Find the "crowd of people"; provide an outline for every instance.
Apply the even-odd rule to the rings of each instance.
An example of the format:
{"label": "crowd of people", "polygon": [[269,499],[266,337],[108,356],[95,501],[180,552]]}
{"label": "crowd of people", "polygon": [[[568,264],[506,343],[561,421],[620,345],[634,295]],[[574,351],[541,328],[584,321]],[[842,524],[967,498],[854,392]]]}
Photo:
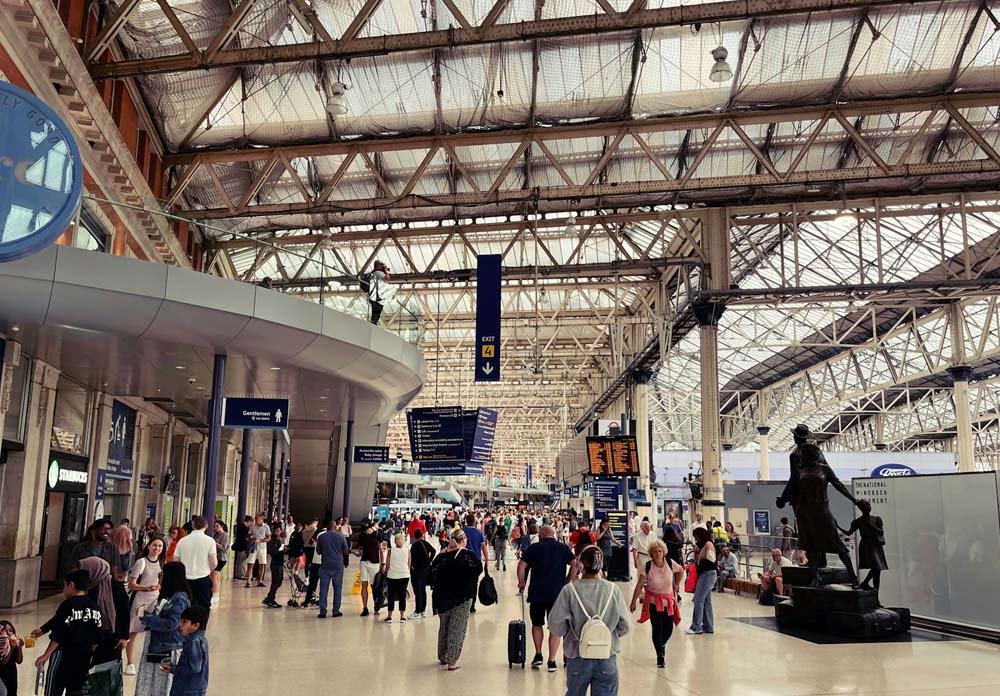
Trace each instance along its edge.
{"label": "crowd of people", "polygon": [[[658,534],[647,519],[632,518],[627,553],[637,579],[628,600],[608,578],[610,558],[625,544],[602,519],[595,527],[571,511],[530,513],[511,509],[481,511],[457,510],[401,514],[365,519],[355,531],[346,518],[296,522],[291,516],[267,523],[263,514],[243,518],[231,533],[223,521],[216,521],[210,537],[200,516],[163,534],[152,518],[134,532],[125,519],[116,527],[104,519],[92,524],[85,539],[71,551],[62,602],[53,617],[29,635],[50,634],[50,643],[34,664],[47,668],[46,695],[79,694],[93,667],[115,665],[120,675],[136,677],[135,696],[198,696],[208,689],[207,627],[211,610],[218,605],[221,570],[230,564],[234,586],[268,588],[261,604],[268,609],[315,606],[317,619],[342,618],[344,583],[353,558],[358,565],[362,618],[375,614],[385,623],[425,620],[428,609],[438,617],[437,659],[447,671],[459,670],[467,629],[478,603],[493,603],[480,587],[490,569],[507,572],[509,560],[516,564],[516,586],[530,618],[530,668],[557,672],[561,646],[569,694],[616,694],[619,639],[631,629],[633,614],[641,625],[649,622],[656,665],[666,668],[667,644],[681,619],[681,585],[694,582],[689,634],[712,634],[715,628],[711,595],[739,572],[735,554],[741,542],[730,524],[704,524],[698,515],[687,535],[673,510]],[[6,621],[0,625],[0,638],[5,635],[8,659],[0,664],[0,674],[7,685],[23,657],[24,642]],[[765,577],[781,591],[780,568],[787,560],[779,551]],[[291,583],[286,606],[277,600],[285,581]],[[140,654],[135,655],[138,635],[145,634]]]}

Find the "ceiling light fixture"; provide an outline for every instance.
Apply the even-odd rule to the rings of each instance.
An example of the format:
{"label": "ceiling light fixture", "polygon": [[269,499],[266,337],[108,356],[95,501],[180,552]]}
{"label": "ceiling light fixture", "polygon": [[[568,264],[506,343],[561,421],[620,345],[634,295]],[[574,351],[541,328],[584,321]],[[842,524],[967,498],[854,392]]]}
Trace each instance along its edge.
{"label": "ceiling light fixture", "polygon": [[269,368],[273,371],[277,371],[281,370],[281,367],[276,366],[273,366]]}
{"label": "ceiling light fixture", "polygon": [[725,82],[733,78],[733,72],[731,66],[727,61],[728,53],[727,49],[721,45],[711,51],[711,55],[715,62],[709,75],[710,81],[718,83]]}
{"label": "ceiling light fixture", "polygon": [[186,369],[186,366],[182,365],[175,365],[175,369],[179,370],[183,370]]}
{"label": "ceiling light fixture", "polygon": [[348,111],[346,100],[346,94],[347,88],[344,83],[338,80],[332,83],[328,91],[328,97],[326,107],[329,114],[334,117],[346,115]]}
{"label": "ceiling light fixture", "polygon": [[567,219],[565,227],[565,232],[568,234],[575,234],[577,230],[577,218],[575,214],[571,214]]}

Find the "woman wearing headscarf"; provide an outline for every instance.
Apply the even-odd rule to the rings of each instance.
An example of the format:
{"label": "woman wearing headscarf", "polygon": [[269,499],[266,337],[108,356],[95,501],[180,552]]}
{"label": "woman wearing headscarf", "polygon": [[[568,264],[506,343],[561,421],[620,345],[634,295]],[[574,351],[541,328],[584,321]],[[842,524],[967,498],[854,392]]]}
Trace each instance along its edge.
{"label": "woman wearing headscarf", "polygon": [[157,603],[152,613],[144,613],[140,618],[147,634],[137,676],[135,696],[168,696],[172,680],[171,673],[162,671],[159,666],[162,661],[171,657],[172,651],[181,649],[184,640],[179,630],[181,615],[191,604],[191,590],[185,575],[184,565],[178,561],[164,564]]}
{"label": "woman wearing headscarf", "polygon": [[97,604],[101,614],[103,639],[95,651],[92,664],[95,666],[109,662],[121,660],[122,652],[128,642],[130,613],[129,606],[129,599],[123,585],[112,577],[110,565],[102,559],[95,557],[82,559],[79,563],[80,569],[87,571],[90,578],[87,594]]}

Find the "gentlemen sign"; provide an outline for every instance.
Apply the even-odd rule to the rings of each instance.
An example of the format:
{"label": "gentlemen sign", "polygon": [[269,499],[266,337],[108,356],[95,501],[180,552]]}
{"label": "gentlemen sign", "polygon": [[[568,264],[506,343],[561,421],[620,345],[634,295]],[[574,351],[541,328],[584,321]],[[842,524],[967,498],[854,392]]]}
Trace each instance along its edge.
{"label": "gentlemen sign", "polygon": [[374,464],[389,464],[389,448],[377,446],[354,446],[354,456],[353,460],[355,463]]}
{"label": "gentlemen sign", "polygon": [[500,350],[501,280],[502,255],[482,255],[478,257],[477,274],[475,381],[500,381]]}
{"label": "gentlemen sign", "polygon": [[223,427],[228,428],[255,429],[287,429],[289,406],[289,400],[278,398],[252,398],[228,397],[223,400]]}

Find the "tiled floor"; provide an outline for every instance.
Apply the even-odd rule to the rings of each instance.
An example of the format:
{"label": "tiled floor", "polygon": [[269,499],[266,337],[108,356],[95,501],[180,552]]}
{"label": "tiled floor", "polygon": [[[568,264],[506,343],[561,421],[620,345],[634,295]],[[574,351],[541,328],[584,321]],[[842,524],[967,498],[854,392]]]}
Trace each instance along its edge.
{"label": "tiled floor", "polygon": [[[211,696],[251,696],[277,694],[451,694],[553,696],[565,693],[565,672],[507,670],[505,654],[507,621],[521,615],[512,565],[507,573],[497,573],[502,602],[496,607],[481,608],[472,619],[459,673],[444,673],[435,661],[436,618],[385,625],[377,617],[360,618],[360,596],[347,597],[344,618],[317,620],[313,609],[266,610],[259,603],[265,592],[226,580],[222,607],[214,612],[208,632],[211,648]],[[648,625],[635,625],[619,657],[620,693],[630,696],[705,695],[893,694],[985,696],[1000,695],[1000,646],[969,640],[905,643],[820,645],[786,636],[729,617],[768,616],[772,611],[742,596],[715,595],[716,634],[689,637],[677,629],[668,646],[668,670],[656,670]],[[24,633],[50,614],[58,600],[50,599],[15,612],[4,612]],[[25,685],[32,682],[27,663],[22,674]],[[286,586],[278,599],[287,599]]]}

